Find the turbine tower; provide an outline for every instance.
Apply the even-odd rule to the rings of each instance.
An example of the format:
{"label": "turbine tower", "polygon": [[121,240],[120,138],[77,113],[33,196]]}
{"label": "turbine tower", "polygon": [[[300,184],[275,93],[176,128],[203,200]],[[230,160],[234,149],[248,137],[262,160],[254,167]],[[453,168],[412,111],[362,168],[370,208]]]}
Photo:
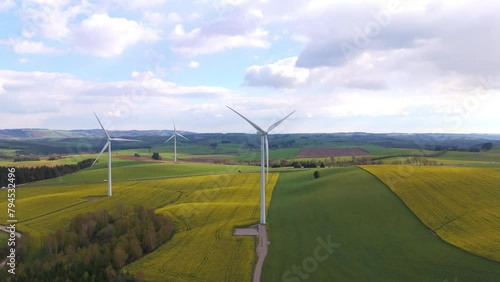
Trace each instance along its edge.
{"label": "turbine tower", "polygon": [[260,188],[261,186],[260,205],[261,210],[260,213],[260,224],[266,224],[265,205],[265,185],[266,183],[264,179],[265,172],[264,169],[264,161],[267,165],[267,170],[266,179],[269,172],[269,162],[268,139],[268,133],[275,128],[291,115],[295,112],[295,110],[283,118],[271,125],[266,131],[239,113],[235,110],[228,106],[227,107],[231,110],[247,121],[249,123],[257,130],[257,134],[261,135],[261,183]]}
{"label": "turbine tower", "polygon": [[189,140],[189,139],[180,134],[176,132],[175,122],[173,120],[174,131],[173,135],[163,143],[165,144],[173,138],[174,140],[174,161],[176,164],[177,159],[176,154],[176,136],[178,136],[187,140]]}
{"label": "turbine tower", "polygon": [[93,163],[92,166],[96,165],[95,164],[106,149],[107,147],[108,151],[108,181],[107,179],[108,185],[108,196],[112,196],[112,180],[111,159],[111,145],[112,141],[140,141],[138,140],[127,139],[121,138],[111,138],[103,126],[101,122],[95,112],[94,113],[107,139],[106,143],[97,157]]}

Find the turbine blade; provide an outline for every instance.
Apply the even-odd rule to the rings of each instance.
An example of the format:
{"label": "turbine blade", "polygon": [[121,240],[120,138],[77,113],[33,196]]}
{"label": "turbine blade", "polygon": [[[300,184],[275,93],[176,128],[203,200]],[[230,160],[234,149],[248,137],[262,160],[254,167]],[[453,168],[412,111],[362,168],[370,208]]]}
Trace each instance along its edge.
{"label": "turbine blade", "polygon": [[94,111],[94,114],[98,121],[108,140],[109,140],[111,139],[109,135],[103,126],[100,120]]}
{"label": "turbine blade", "polygon": [[122,138],[111,138],[111,141],[121,141],[136,142],[140,142],[141,140],[128,139]]}
{"label": "turbine blade", "polygon": [[163,143],[165,144],[173,138],[175,137],[175,134],[174,134]]}
{"label": "turbine blade", "polygon": [[108,148],[110,141],[107,141],[105,145],[102,149],[98,156],[97,157],[92,164],[91,167],[95,165],[95,164],[106,149]]}
{"label": "turbine blade", "polygon": [[175,134],[178,135],[178,136],[183,138],[187,140],[189,140],[189,139],[178,133]]}
{"label": "turbine blade", "polygon": [[257,125],[239,113],[235,110],[228,106],[225,106],[237,114],[244,119],[249,123],[256,129],[261,133],[265,133],[265,131]]}
{"label": "turbine blade", "polygon": [[267,132],[269,132],[279,125],[281,123],[295,112],[297,110],[292,111],[290,114],[289,114],[280,120],[273,124],[268,128]]}
{"label": "turbine blade", "polygon": [[175,121],[173,119],[174,134],[176,132]]}

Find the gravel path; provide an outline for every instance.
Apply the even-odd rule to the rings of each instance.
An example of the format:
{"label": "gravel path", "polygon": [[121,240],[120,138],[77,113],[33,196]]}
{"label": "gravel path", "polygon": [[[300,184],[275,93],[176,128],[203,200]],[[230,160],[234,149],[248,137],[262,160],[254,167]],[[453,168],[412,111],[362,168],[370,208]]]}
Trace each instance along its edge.
{"label": "gravel path", "polygon": [[258,259],[254,271],[253,278],[253,282],[260,282],[261,278],[262,269],[264,261],[267,255],[269,242],[268,239],[266,225],[260,224],[245,228],[239,228],[235,229],[233,235],[238,236],[259,236],[259,243],[256,248],[256,251]]}

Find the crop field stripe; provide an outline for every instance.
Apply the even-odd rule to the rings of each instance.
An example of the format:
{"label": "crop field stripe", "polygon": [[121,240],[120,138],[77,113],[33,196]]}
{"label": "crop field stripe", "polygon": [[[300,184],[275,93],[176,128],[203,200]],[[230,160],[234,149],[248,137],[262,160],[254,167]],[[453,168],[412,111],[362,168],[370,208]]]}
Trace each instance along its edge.
{"label": "crop field stripe", "polygon": [[313,179],[311,171],[292,173],[282,173],[274,190],[273,200],[269,210],[269,233],[270,239],[269,252],[264,265],[262,281],[287,281],[283,276],[289,270],[288,281],[302,281],[298,275],[293,274],[293,266],[303,266],[314,253],[319,238],[326,240],[327,236],[331,236],[331,242],[341,244],[326,260],[318,263],[314,271],[306,273],[309,281],[452,281],[458,276],[459,281],[499,281],[500,273],[500,264],[482,257],[477,256],[444,242],[429,230],[415,214],[411,212],[401,199],[376,177],[357,167],[322,169],[320,179]]}
{"label": "crop field stripe", "polygon": [[399,181],[391,181],[386,177],[391,173],[395,173],[398,166],[362,166],[367,170],[379,177],[382,182],[386,182],[388,187],[397,194],[413,213],[418,216],[420,220],[444,240],[471,253],[492,259],[500,262],[500,191],[498,170],[485,168],[449,167],[412,167],[412,172],[405,175],[399,173]]}

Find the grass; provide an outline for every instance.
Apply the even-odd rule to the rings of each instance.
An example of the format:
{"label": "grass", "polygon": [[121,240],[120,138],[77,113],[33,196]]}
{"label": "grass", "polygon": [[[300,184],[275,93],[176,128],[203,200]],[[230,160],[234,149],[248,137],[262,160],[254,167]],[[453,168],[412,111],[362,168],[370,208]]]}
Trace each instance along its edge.
{"label": "grass", "polygon": [[500,169],[452,167],[412,167],[403,172],[399,166],[364,166],[363,168],[377,176],[392,189],[421,220],[426,225],[444,239],[452,244],[471,252],[500,262],[500,186]]}
{"label": "grass", "polygon": [[9,238],[9,233],[4,232],[0,232],[0,246],[6,246]]}
{"label": "grass", "polygon": [[[320,169],[320,179],[313,179],[313,170],[293,173],[281,173],[273,193],[273,198],[268,214],[270,241],[269,253],[264,265],[263,281],[303,281],[296,275],[283,276],[287,270],[293,271],[293,266],[301,266],[303,274],[308,275],[307,281],[451,281],[497,281],[500,276],[500,264],[496,262],[474,255],[440,240],[413,214],[395,194],[374,176],[356,167],[343,168]],[[329,235],[332,242],[340,244],[328,258],[320,263],[316,259],[317,267],[311,262],[315,249],[319,246],[318,237],[326,241]],[[302,267],[305,263],[310,273]],[[320,255],[326,254],[321,250]]]}
{"label": "grass", "polygon": [[[239,170],[243,172],[249,172],[258,171],[260,167],[254,166],[243,166],[215,164],[195,163],[155,163],[139,161],[132,161],[117,159],[112,160],[113,173],[112,177],[113,181],[121,181],[135,179],[141,179],[165,177],[170,177],[184,175],[213,174],[228,173],[234,173]],[[83,170],[76,173],[57,178],[37,182],[29,185],[43,185],[64,184],[88,182],[101,182],[107,178],[107,162],[102,161],[94,167]]]}
{"label": "grass", "polygon": [[[120,182],[114,184],[113,197],[106,197],[106,188],[99,184],[73,185],[45,187],[22,187],[17,190],[16,213],[18,222],[16,227],[21,231],[29,233],[35,245],[41,246],[43,236],[67,225],[71,218],[79,214],[100,209],[112,209],[120,201],[130,208],[135,204],[145,205],[171,217],[176,225],[176,232],[171,240],[152,253],[126,267],[127,271],[135,272],[142,271],[147,281],[251,281],[252,267],[255,260],[255,238],[231,236],[234,226],[257,224],[259,216],[259,173],[239,173],[138,181]],[[273,172],[270,177],[267,193],[267,206],[271,198],[273,187],[279,176]],[[0,208],[6,209],[6,198],[5,191],[0,191]],[[6,222],[5,213],[0,215],[0,220]]]}
{"label": "grass", "polygon": [[8,160],[0,160],[0,166],[9,167],[25,167],[48,166],[53,166],[71,164],[75,164],[86,159],[92,159],[98,156],[96,154],[81,154],[77,155],[68,155],[64,156],[60,159],[54,160],[48,160],[48,157],[42,158],[38,161],[31,161],[15,162]]}
{"label": "grass", "polygon": [[446,153],[442,156],[440,158],[444,160],[457,161],[463,161],[486,162],[495,162],[500,163],[500,150],[495,148],[491,150],[486,152],[466,152],[450,151]]}

